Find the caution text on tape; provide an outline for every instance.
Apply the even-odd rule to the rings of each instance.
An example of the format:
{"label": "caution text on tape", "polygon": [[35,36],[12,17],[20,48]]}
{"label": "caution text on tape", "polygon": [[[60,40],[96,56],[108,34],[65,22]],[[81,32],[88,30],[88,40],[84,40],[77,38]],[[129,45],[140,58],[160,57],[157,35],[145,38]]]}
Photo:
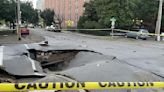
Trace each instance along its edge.
{"label": "caution text on tape", "polygon": [[72,90],[85,89],[89,90],[96,89],[96,90],[103,89],[133,89],[150,88],[164,88],[164,82],[82,82],[72,83],[74,82],[62,83],[57,82],[55,83],[19,83],[13,84],[15,83],[8,84],[10,83],[4,83],[0,84],[0,91],[25,91],[29,90],[27,91],[38,90]]}

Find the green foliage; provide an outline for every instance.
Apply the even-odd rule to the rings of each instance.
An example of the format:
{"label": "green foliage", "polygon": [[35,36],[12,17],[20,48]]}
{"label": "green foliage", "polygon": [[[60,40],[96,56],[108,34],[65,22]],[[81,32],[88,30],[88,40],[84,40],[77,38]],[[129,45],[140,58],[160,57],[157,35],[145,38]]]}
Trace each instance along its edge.
{"label": "green foliage", "polygon": [[12,8],[17,6],[16,5],[16,4],[14,0],[10,0],[7,5],[6,7],[5,20],[10,22],[14,22],[16,17],[15,13],[16,15],[16,8]]}
{"label": "green foliage", "polygon": [[14,0],[1,0],[0,5],[1,10],[0,11],[0,19],[3,20],[11,22],[14,22],[15,21],[15,17],[17,16],[15,16],[16,8],[12,8],[17,6],[16,5],[16,4]]}
{"label": "green foliage", "polygon": [[[156,20],[157,16],[158,8],[158,1],[148,0],[92,0],[91,2],[87,3],[84,5],[85,9],[85,11],[83,15],[80,19],[78,23],[78,27],[81,28],[94,28],[94,25],[100,24],[102,28],[109,28],[111,27],[111,23],[110,19],[114,16],[117,20],[116,23],[116,27],[119,28],[131,27],[134,23],[133,24],[133,20],[143,20],[143,25],[151,28],[155,27]],[[87,25],[90,24],[90,26]],[[93,23],[96,22],[98,23]]]}
{"label": "green foliage", "polygon": [[98,21],[98,15],[96,10],[96,6],[94,4],[92,0],[90,3],[86,3],[84,4],[85,10],[84,14],[85,18],[89,21]]}
{"label": "green foliage", "polygon": [[40,14],[43,19],[45,24],[48,26],[52,25],[52,24],[54,21],[54,16],[55,14],[53,10],[47,9],[42,12],[40,13],[42,14]]}
{"label": "green foliage", "polygon": [[133,2],[135,3],[134,7],[132,9],[134,16],[133,18],[135,19],[139,19],[143,20],[143,25],[148,27],[150,29],[154,30],[156,25],[156,22],[158,11],[159,2],[158,1],[146,0],[134,0]]}
{"label": "green foliage", "polygon": [[39,19],[38,9],[37,11],[36,9],[32,11],[31,14],[32,15],[34,16],[31,16],[30,20],[28,21],[31,23],[36,25],[37,23],[38,25]]}
{"label": "green foliage", "polygon": [[[16,20],[17,9],[17,5],[16,0],[0,0],[0,19],[3,20],[7,21],[8,22],[13,22],[13,24]],[[29,2],[21,2],[21,13],[22,21],[25,21],[29,23],[37,24],[39,19],[38,18],[38,14],[37,10],[36,10],[33,8],[31,3]]]}
{"label": "green foliage", "polygon": [[81,16],[78,22],[77,28],[78,27],[80,29],[84,28],[83,23],[87,20],[86,17],[82,16]]}
{"label": "green foliage", "polygon": [[84,28],[89,29],[99,29],[103,28],[98,22],[94,21],[87,21],[83,24]]}
{"label": "green foliage", "polygon": [[84,8],[85,6],[85,11],[82,17],[81,16],[78,22],[78,28],[85,28],[90,29],[99,28],[103,28],[101,24],[99,23],[98,22],[98,15],[96,10],[96,6],[95,6],[93,1],[90,1],[90,3],[85,3]]}
{"label": "green foliage", "polygon": [[33,8],[31,3],[29,2],[24,2],[26,3],[21,3],[21,9],[22,15],[21,13],[22,17],[22,21],[24,21],[28,23],[30,23],[37,24],[39,20],[38,11]]}
{"label": "green foliage", "polygon": [[0,18],[1,20],[5,17],[4,16],[3,14],[5,13],[5,7],[7,4],[5,1],[7,0],[0,0]]}
{"label": "green foliage", "polygon": [[110,36],[110,30],[105,31],[99,30],[79,30],[78,32],[86,34],[88,34],[100,36]]}

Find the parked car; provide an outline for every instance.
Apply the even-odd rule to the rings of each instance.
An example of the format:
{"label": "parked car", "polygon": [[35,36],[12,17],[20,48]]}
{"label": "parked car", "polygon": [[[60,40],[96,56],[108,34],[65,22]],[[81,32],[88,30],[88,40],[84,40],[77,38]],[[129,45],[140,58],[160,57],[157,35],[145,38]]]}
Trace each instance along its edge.
{"label": "parked car", "polygon": [[34,25],[33,24],[29,24],[28,27],[30,28],[34,28]]}
{"label": "parked car", "polygon": [[29,35],[30,33],[29,29],[26,27],[25,26],[21,26],[20,31],[22,36],[23,35]]}
{"label": "parked car", "polygon": [[0,30],[9,30],[11,28],[7,27],[9,26],[3,25],[1,27],[0,25]]}
{"label": "parked car", "polygon": [[51,27],[47,26],[45,28],[46,31],[49,31],[49,28]]}
{"label": "parked car", "polygon": [[127,32],[125,35],[125,37],[131,37],[136,39],[140,39],[147,40],[147,38],[151,37],[149,35],[149,31],[146,29],[137,29],[130,32]]}
{"label": "parked car", "polygon": [[51,26],[47,26],[46,29],[48,31],[61,32],[61,30],[57,29],[58,28],[52,25]]}

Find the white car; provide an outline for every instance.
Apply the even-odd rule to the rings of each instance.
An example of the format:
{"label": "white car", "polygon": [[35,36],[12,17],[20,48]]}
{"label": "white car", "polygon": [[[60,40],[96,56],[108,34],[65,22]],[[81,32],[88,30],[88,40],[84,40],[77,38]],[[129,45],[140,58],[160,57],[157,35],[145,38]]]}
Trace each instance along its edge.
{"label": "white car", "polygon": [[10,28],[5,25],[1,25],[3,26],[0,26],[0,30],[9,30]]}
{"label": "white car", "polygon": [[33,24],[29,24],[28,27],[30,28],[34,28],[34,25]]}
{"label": "white car", "polygon": [[48,25],[45,29],[46,29],[48,32],[50,27]]}
{"label": "white car", "polygon": [[61,30],[58,30],[57,27],[56,27],[52,25],[51,26],[47,26],[46,29],[48,31],[61,32]]}

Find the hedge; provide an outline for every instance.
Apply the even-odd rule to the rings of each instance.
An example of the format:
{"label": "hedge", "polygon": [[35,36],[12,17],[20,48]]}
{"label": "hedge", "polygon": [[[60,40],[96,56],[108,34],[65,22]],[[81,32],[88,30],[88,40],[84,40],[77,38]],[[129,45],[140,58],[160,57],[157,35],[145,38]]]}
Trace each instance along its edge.
{"label": "hedge", "polygon": [[109,30],[104,30],[106,31],[102,30],[79,30],[76,32],[87,34],[99,36],[110,36],[111,31]]}

